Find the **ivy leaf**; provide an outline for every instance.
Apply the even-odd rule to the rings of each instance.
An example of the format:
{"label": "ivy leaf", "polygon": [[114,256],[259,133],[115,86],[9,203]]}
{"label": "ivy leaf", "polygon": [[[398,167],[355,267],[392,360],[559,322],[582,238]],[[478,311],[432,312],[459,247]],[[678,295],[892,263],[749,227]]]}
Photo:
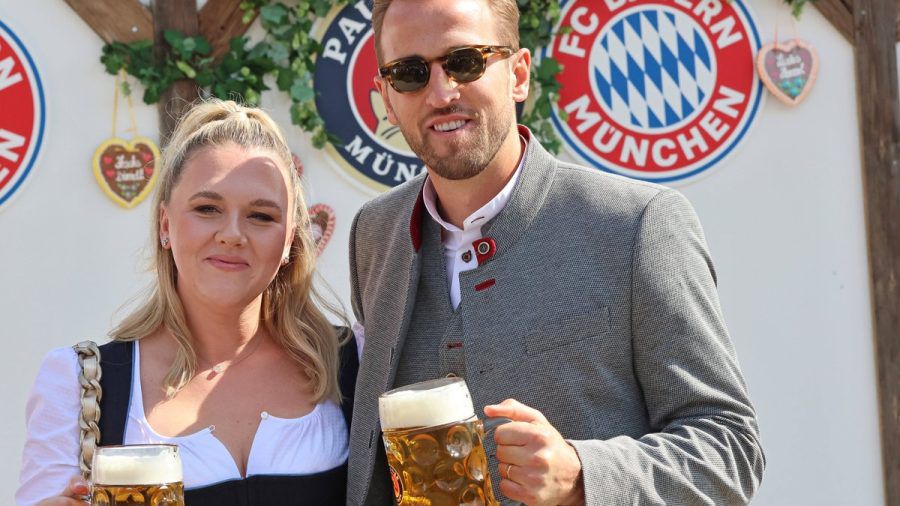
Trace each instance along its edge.
{"label": "ivy leaf", "polygon": [[143,98],[144,103],[149,105],[159,102],[161,91],[154,87],[146,87],[145,92]]}
{"label": "ivy leaf", "polygon": [[269,31],[269,33],[277,37],[282,37],[289,31],[294,27],[290,24],[286,23],[272,27]]}
{"label": "ivy leaf", "polygon": [[539,104],[537,104],[537,111],[542,118],[548,118],[552,113],[552,106],[550,100],[545,98],[539,101]]}
{"label": "ivy leaf", "polygon": [[552,80],[564,69],[555,58],[549,57],[542,59],[542,60],[537,69],[537,76],[539,80],[544,81]]}
{"label": "ivy leaf", "polygon": [[212,52],[212,45],[204,38],[200,36],[193,38],[197,54],[206,55]]}
{"label": "ivy leaf", "polygon": [[175,30],[168,29],[164,31],[164,38],[169,45],[174,49],[179,52],[184,52],[184,36],[179,32]]}
{"label": "ivy leaf", "polygon": [[344,0],[338,0],[334,2],[326,0],[317,0],[314,5],[314,12],[315,16],[320,18],[326,16],[332,7],[332,3],[335,5],[341,5],[347,2]]}
{"label": "ivy leaf", "polygon": [[294,102],[290,108],[290,112],[292,123],[299,126],[303,123],[303,116],[305,112],[301,104]]}
{"label": "ivy leaf", "polygon": [[291,87],[289,92],[291,97],[295,102],[299,102],[301,103],[310,101],[315,98],[315,92],[309,85],[303,82],[295,82]]}
{"label": "ivy leaf", "polygon": [[107,72],[112,75],[117,74],[125,65],[123,56],[116,53],[110,52],[101,56],[101,63],[103,63]]}
{"label": "ivy leaf", "polygon": [[247,40],[245,37],[239,36],[240,37],[235,37],[230,40],[229,44],[229,48],[230,52],[242,52]]}
{"label": "ivy leaf", "polygon": [[287,8],[281,3],[263,6],[260,10],[260,15],[265,22],[276,24],[281,23],[283,18],[288,14]]}
{"label": "ivy leaf", "polygon": [[276,62],[283,61],[288,59],[290,53],[288,47],[284,43],[280,42],[273,42],[269,48],[269,56],[272,60]]}
{"label": "ivy leaf", "polygon": [[296,78],[296,74],[290,69],[281,68],[279,69],[276,81],[279,90],[284,91],[288,91],[291,87]]}
{"label": "ivy leaf", "polygon": [[325,133],[327,141],[336,147],[340,147],[344,145],[344,141],[340,138],[334,134],[324,129],[323,130]]}

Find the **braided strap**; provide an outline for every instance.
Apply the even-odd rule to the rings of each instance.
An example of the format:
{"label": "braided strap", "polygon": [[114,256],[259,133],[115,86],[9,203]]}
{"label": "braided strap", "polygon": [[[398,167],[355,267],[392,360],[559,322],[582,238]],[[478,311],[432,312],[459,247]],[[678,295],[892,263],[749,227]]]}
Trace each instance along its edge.
{"label": "braided strap", "polygon": [[85,479],[90,479],[93,454],[96,447],[100,441],[100,430],[98,424],[101,415],[99,402],[102,396],[102,390],[99,382],[102,375],[100,364],[100,352],[97,344],[92,341],[83,341],[73,347],[77,354],[80,368],[79,381],[81,388],[81,408],[79,423],[81,431],[80,442],[81,453],[79,462],[81,471]]}

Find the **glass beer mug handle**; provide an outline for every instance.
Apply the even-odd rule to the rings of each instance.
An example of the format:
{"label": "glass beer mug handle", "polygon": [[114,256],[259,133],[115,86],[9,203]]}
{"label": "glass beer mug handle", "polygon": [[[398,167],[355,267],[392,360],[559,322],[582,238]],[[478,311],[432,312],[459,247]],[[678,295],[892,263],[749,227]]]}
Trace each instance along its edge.
{"label": "glass beer mug handle", "polygon": [[[483,426],[485,435],[492,433],[496,428],[513,420],[505,417],[493,417],[483,420]],[[509,502],[510,506],[522,506],[522,503],[518,502]]]}
{"label": "glass beer mug handle", "polygon": [[504,417],[492,417],[483,420],[483,426],[485,434],[488,434],[494,431],[499,426],[512,421],[511,419]]}

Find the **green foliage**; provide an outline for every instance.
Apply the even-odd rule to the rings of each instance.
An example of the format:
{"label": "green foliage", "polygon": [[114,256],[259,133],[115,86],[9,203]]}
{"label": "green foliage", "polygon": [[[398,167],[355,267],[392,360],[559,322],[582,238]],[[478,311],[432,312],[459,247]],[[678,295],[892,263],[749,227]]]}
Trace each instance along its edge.
{"label": "green foliage", "polygon": [[803,9],[804,5],[808,2],[813,2],[816,0],[784,0],[785,3],[792,7],[792,13],[795,18],[799,19]]}
{"label": "green foliage", "polygon": [[[531,104],[521,119],[522,123],[528,126],[546,148],[554,153],[558,153],[562,143],[554,130],[551,119],[553,105],[558,99],[558,94],[561,84],[556,78],[563,68],[554,58],[544,57],[540,62],[533,64],[531,75]],[[520,15],[520,45],[534,51],[549,44],[553,35],[553,29],[558,22],[561,14],[558,0],[518,0]]]}
{"label": "green foliage", "polygon": [[[244,12],[243,21],[248,24],[257,13],[266,34],[264,39],[251,47],[247,38],[239,37],[232,40],[228,52],[217,61],[209,55],[213,49],[203,37],[189,37],[168,29],[163,36],[169,49],[165,57],[158,60],[154,57],[152,41],[146,40],[130,43],[113,42],[104,46],[101,61],[109,73],[114,75],[123,70],[138,80],[144,88],[143,101],[149,105],[158,102],[163,92],[179,79],[193,79],[205,94],[227,99],[237,98],[250,105],[258,105],[262,92],[269,89],[264,82],[264,76],[273,75],[275,85],[291,99],[290,113],[292,123],[311,133],[313,145],[321,149],[326,143],[339,144],[340,140],[325,129],[324,123],[315,108],[315,92],[313,84],[315,57],[322,48],[310,35],[314,21],[325,17],[334,6],[345,4],[347,0],[299,0],[288,5],[274,0],[243,0],[239,5]],[[550,121],[552,103],[558,98],[559,82],[555,79],[561,68],[554,58],[546,58],[532,69],[533,105],[523,118],[523,123],[529,126],[541,142],[556,153],[561,145]],[[560,9],[558,0],[519,0],[521,45],[534,50],[549,43],[553,28],[559,20]],[[128,92],[128,85],[123,83],[123,91]]]}

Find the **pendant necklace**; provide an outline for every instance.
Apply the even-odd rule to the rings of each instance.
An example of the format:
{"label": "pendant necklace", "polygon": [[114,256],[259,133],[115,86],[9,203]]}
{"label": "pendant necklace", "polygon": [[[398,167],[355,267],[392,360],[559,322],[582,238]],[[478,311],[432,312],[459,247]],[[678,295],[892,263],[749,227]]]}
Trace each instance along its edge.
{"label": "pendant necklace", "polygon": [[[256,337],[257,342],[253,345],[253,349],[242,356],[227,363],[223,362],[216,364],[212,367],[212,371],[217,374],[222,373],[227,368],[235,366],[248,358],[258,350],[262,342],[263,336]],[[197,357],[208,363],[208,361],[199,356]]]}

